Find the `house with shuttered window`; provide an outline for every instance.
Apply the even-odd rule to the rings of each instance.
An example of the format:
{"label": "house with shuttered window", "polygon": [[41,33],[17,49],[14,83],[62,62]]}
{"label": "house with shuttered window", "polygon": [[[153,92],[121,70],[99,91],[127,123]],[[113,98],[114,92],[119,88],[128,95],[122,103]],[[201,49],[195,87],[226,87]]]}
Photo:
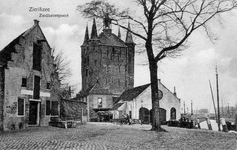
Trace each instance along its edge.
{"label": "house with shuttered window", "polygon": [[3,131],[21,129],[30,126],[47,126],[50,120],[50,117],[59,115],[59,95],[58,93],[60,84],[57,73],[55,71],[55,67],[50,47],[39,25],[39,21],[35,19],[32,27],[24,32],[11,42],[3,49],[0,52],[0,130],[5,130]]}

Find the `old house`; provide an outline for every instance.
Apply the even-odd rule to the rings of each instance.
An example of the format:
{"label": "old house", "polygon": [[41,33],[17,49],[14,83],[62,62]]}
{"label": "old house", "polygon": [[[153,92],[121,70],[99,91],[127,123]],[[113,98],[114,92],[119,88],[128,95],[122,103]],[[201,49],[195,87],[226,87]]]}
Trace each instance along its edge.
{"label": "old house", "polygon": [[86,27],[84,42],[81,47],[81,59],[82,89],[76,97],[82,101],[87,102],[88,122],[95,117],[94,113],[101,111],[106,111],[112,108],[114,102],[120,95],[124,90],[128,89],[133,88],[134,84],[134,60],[135,44],[133,41],[131,32],[127,32],[125,41],[122,40],[120,30],[118,31],[118,35],[113,35],[110,22],[108,17],[104,19],[103,31],[98,36],[97,29],[95,20],[94,18],[90,37],[89,36],[88,27]]}
{"label": "old house", "polygon": [[53,58],[51,54],[51,49],[39,25],[39,21],[34,19],[34,25],[8,44],[4,49],[0,51],[0,130],[12,130],[24,128],[30,126],[47,126],[51,116],[58,116],[59,107],[58,102],[59,98],[57,92],[59,88],[59,81],[55,72],[55,68]]}
{"label": "old house", "polygon": [[[129,115],[131,119],[139,119],[143,121],[145,123],[149,123],[152,114],[151,112],[152,108],[151,97],[151,88],[150,84],[140,86],[124,91],[121,95],[116,101],[111,111],[113,114],[113,119],[122,118],[124,114],[125,115]],[[162,84],[160,80],[158,80],[158,84],[159,94],[161,96],[160,103],[160,117],[162,122],[170,120],[178,120],[180,117],[180,99],[178,99],[175,90],[174,93],[173,93]]]}

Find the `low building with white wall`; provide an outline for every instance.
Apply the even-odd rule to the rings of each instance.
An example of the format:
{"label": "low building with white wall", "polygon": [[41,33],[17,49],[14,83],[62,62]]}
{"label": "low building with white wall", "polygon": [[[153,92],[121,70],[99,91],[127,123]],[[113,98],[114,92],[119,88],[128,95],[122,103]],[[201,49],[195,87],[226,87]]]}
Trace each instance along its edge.
{"label": "low building with white wall", "polygon": [[[113,117],[114,119],[121,118],[123,114],[124,115],[128,114],[129,115],[131,119],[138,119],[143,120],[144,123],[149,123],[150,121],[151,112],[152,108],[151,93],[151,88],[150,84],[146,84],[141,86],[135,87],[131,89],[124,91],[121,95],[116,101],[111,111],[113,113]],[[181,116],[180,107],[181,107],[179,98],[177,98],[176,92],[173,93],[168,89],[158,80],[158,88],[161,92],[162,90],[163,95],[162,99],[160,101],[160,116],[162,121],[174,120],[178,120]]]}

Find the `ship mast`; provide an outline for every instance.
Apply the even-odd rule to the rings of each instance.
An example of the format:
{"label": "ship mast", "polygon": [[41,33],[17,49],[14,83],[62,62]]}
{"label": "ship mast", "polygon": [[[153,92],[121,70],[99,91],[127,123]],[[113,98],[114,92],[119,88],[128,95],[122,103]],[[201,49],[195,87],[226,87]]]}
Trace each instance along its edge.
{"label": "ship mast", "polygon": [[213,102],[215,114],[216,122],[218,120],[216,110],[214,98],[211,84],[210,80],[209,79],[210,88]]}
{"label": "ship mast", "polygon": [[217,119],[218,123],[218,131],[220,131],[220,114],[219,101],[219,92],[218,81],[218,77],[217,66],[216,68],[216,79],[217,93],[217,107],[218,117],[218,121]]}

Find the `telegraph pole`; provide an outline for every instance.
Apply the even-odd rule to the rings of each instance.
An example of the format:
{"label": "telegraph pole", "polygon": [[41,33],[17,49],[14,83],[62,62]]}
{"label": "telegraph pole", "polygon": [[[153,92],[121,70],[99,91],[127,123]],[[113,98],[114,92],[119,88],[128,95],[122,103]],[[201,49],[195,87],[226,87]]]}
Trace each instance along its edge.
{"label": "telegraph pole", "polygon": [[220,114],[219,101],[219,92],[218,81],[218,77],[217,66],[216,68],[216,79],[217,93],[217,108],[218,112],[217,110],[218,114],[218,121],[217,119],[218,123],[218,131],[220,131]]}

